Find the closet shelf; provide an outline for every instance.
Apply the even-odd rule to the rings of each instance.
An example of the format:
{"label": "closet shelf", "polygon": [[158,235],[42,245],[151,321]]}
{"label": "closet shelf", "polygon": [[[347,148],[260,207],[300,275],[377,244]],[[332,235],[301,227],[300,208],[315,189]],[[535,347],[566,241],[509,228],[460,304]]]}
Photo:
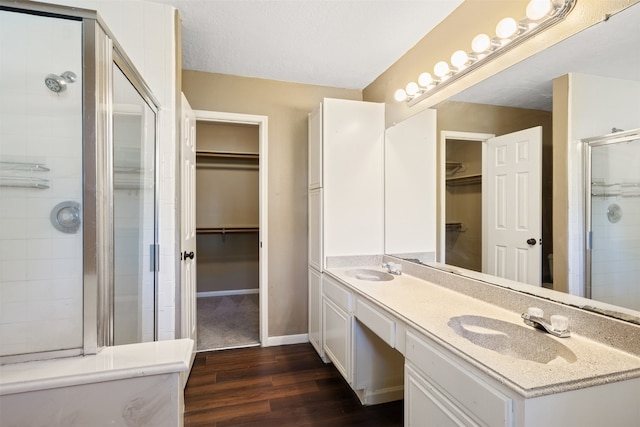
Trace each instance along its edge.
{"label": "closet shelf", "polygon": [[227,152],[204,150],[197,150],[196,155],[200,157],[221,158],[249,159],[259,159],[259,153],[249,153],[231,152]]}
{"label": "closet shelf", "polygon": [[482,174],[475,174],[473,175],[469,175],[457,177],[450,177],[446,179],[446,186],[458,186],[463,185],[480,184],[482,181]]}
{"label": "closet shelf", "polygon": [[446,227],[446,231],[455,232],[463,232],[467,230],[467,227],[461,222],[446,222],[445,227]]}
{"label": "closet shelf", "polygon": [[255,226],[242,226],[236,227],[230,226],[232,227],[207,227],[197,228],[196,231],[197,234],[215,234],[238,233],[248,233],[259,232],[259,227]]}
{"label": "closet shelf", "polygon": [[450,176],[456,173],[462,169],[464,165],[460,162],[451,162],[447,161],[446,164],[446,175]]}

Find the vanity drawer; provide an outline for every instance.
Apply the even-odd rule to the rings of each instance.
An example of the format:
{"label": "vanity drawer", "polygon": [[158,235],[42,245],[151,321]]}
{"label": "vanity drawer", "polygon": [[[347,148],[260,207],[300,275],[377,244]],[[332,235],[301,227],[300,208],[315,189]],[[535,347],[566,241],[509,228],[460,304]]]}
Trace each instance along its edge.
{"label": "vanity drawer", "polygon": [[396,326],[395,321],[389,318],[378,309],[365,301],[361,298],[356,299],[356,309],[355,314],[357,319],[366,326],[391,347],[395,347],[395,338]]}
{"label": "vanity drawer", "polygon": [[512,426],[512,400],[508,397],[475,375],[414,333],[407,331],[406,342],[406,358],[423,373],[430,382],[437,385],[450,399],[457,402],[465,412],[477,419],[483,424],[491,426]]}
{"label": "vanity drawer", "polygon": [[346,287],[345,287],[326,275],[323,275],[323,283],[322,281],[323,294],[335,304],[349,313],[353,313],[353,303],[352,301],[353,297],[352,293],[348,291]]}

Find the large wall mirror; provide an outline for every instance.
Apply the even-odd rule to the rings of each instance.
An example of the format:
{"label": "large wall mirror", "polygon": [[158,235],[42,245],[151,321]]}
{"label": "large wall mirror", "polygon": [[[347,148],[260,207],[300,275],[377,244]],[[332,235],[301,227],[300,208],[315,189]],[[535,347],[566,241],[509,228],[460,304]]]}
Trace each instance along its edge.
{"label": "large wall mirror", "polygon": [[[416,186],[414,194],[433,198],[437,211],[437,241],[433,247],[407,244],[412,248],[420,247],[435,254],[436,263],[425,261],[431,257],[409,251],[385,250],[388,254],[422,262],[460,274],[606,313],[615,317],[640,323],[640,287],[623,294],[613,287],[587,302],[569,295],[590,296],[585,290],[584,211],[584,194],[576,195],[584,187],[581,139],[607,134],[619,129],[640,129],[640,41],[640,3],[635,5],[461,92],[433,107],[437,115],[436,129],[438,152],[435,159],[437,195],[425,195]],[[487,198],[507,197],[507,203],[521,203],[511,196],[495,196],[495,186],[489,186],[492,169],[488,166],[494,138],[499,145],[506,138],[511,138],[510,146],[526,141],[537,141],[539,160],[533,166],[539,177],[539,206],[525,200],[521,202],[539,229],[523,240],[535,239],[536,259],[528,262],[534,271],[504,280],[503,272],[491,270],[496,263],[488,260],[487,245],[495,237],[483,221],[492,215]],[[568,209],[567,230],[554,230],[554,209]],[[578,106],[554,105],[554,93],[573,100],[584,99]],[[568,249],[563,257],[554,257],[554,243],[563,243]],[[569,149],[563,164],[557,161],[558,143]],[[576,119],[583,122],[579,132],[565,123]],[[565,167],[568,184],[560,182],[558,170]],[[558,201],[558,188],[564,188],[568,201]],[[557,128],[564,128],[565,141],[558,141]],[[636,264],[640,256],[640,243],[636,243],[634,251]],[[599,104],[600,114],[583,108]],[[561,278],[554,277],[554,271],[570,272]],[[608,99],[602,102],[594,97],[601,93]],[[579,90],[585,93],[582,97],[570,98]],[[526,195],[531,191],[526,189],[520,192]]]}

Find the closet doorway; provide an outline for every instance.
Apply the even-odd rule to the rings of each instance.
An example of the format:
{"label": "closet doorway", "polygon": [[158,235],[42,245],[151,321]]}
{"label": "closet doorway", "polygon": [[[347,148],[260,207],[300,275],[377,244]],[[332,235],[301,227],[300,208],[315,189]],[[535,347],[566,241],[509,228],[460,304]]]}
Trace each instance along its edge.
{"label": "closet doorway", "polygon": [[267,117],[196,110],[196,196],[197,340],[197,351],[213,350],[261,345],[266,340],[267,326],[267,230],[266,177]]}

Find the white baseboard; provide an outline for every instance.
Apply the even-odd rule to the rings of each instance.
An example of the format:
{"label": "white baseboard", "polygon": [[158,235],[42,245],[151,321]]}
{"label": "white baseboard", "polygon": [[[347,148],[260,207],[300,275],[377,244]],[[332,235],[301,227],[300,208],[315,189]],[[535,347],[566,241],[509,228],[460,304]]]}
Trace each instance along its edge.
{"label": "white baseboard", "polygon": [[261,344],[266,347],[271,346],[288,345],[293,344],[297,344],[309,342],[308,335],[307,333],[303,334],[291,335],[272,337],[268,337],[266,341]]}
{"label": "white baseboard", "polygon": [[252,294],[259,293],[259,289],[247,289],[231,290],[213,291],[201,292],[197,292],[197,298],[204,297],[227,296],[233,295],[237,295]]}
{"label": "white baseboard", "polygon": [[377,390],[357,390],[356,393],[363,405],[374,405],[382,403],[386,403],[403,399],[404,397],[404,386],[399,386],[395,387],[391,387]]}

